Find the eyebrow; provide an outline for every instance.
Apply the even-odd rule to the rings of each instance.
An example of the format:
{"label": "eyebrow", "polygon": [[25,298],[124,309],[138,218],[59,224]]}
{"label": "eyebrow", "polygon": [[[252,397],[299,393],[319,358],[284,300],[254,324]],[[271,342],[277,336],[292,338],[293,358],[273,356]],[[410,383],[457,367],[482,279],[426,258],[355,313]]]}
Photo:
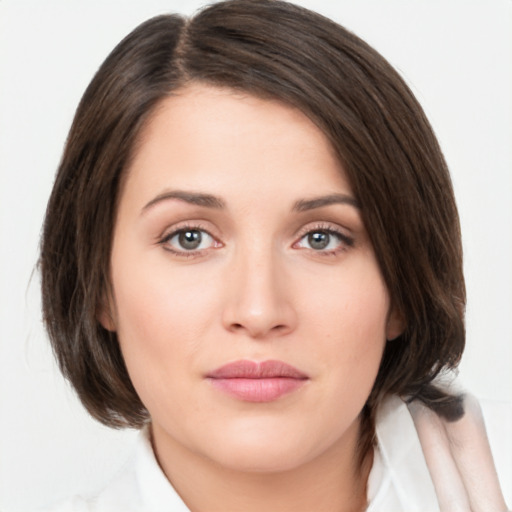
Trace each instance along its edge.
{"label": "eyebrow", "polygon": [[354,207],[360,210],[360,206],[357,200],[351,196],[343,194],[330,194],[328,195],[310,199],[304,199],[296,201],[293,207],[293,211],[302,212],[335,204],[346,204]]}
{"label": "eyebrow", "polygon": [[[197,192],[189,192],[177,190],[162,192],[146,204],[142,209],[142,214],[156,205],[164,201],[176,199],[191,204],[204,207],[216,209],[222,209],[226,206],[224,201],[220,198],[214,195]],[[310,199],[302,199],[295,202],[291,211],[299,212],[303,212],[335,204],[346,204],[359,209],[360,207],[356,199],[351,196],[343,194],[331,194]]]}
{"label": "eyebrow", "polygon": [[220,209],[225,208],[225,202],[221,199],[213,195],[196,192],[189,192],[177,190],[167,191],[160,194],[147,203],[142,209],[142,213],[144,213],[155,205],[164,201],[175,199],[191,204],[209,208]]}

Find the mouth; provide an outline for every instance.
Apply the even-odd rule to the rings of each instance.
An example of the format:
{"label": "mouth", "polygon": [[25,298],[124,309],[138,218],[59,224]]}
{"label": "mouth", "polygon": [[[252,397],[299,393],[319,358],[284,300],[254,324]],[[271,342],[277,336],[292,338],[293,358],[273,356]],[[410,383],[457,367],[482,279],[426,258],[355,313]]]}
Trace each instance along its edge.
{"label": "mouth", "polygon": [[309,379],[307,375],[290,365],[281,361],[271,360],[260,362],[245,360],[239,360],[223,366],[209,373],[206,377],[215,388],[242,401],[255,402],[270,402],[297,390],[305,384]]}

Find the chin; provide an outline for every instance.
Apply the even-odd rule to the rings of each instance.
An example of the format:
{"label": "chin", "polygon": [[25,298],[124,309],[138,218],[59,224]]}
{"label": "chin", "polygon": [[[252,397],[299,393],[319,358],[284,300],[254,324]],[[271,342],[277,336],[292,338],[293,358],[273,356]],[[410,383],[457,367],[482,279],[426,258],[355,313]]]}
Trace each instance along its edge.
{"label": "chin", "polygon": [[282,426],[256,423],[230,429],[222,435],[209,443],[209,457],[217,463],[229,470],[244,472],[264,473],[283,472],[294,469],[313,459],[329,447],[325,444],[325,438],[315,440],[315,436],[310,434],[303,426],[297,424],[292,428],[283,428]]}
{"label": "chin", "polygon": [[307,462],[308,458],[298,446],[283,446],[283,442],[276,445],[267,444],[263,446],[247,445],[242,445],[238,444],[231,449],[225,446],[221,453],[215,453],[215,461],[227,469],[232,471],[248,473],[274,473],[285,472],[296,468]]}

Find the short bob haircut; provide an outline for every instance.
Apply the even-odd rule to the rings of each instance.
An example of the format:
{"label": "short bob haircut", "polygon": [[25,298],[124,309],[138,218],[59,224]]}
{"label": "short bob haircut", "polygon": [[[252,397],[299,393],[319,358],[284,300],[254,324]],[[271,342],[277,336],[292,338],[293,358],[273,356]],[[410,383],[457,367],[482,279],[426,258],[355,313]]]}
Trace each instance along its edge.
{"label": "short bob haircut", "polygon": [[458,365],[465,343],[464,313],[465,299],[459,219],[447,166],[427,118],[405,82],[380,54],[346,29],[320,15],[281,0],[227,0],[205,8],[189,19],[176,15],[160,15],[140,25],[115,47],[94,77],[78,106],[47,209],[41,244],[42,291],[44,320],[59,366],[92,416],[111,427],[140,427],[149,421],[149,415],[132,385],[115,335],[101,327],[97,316],[110,295],[110,254],[116,211],[125,172],[136,149],[140,132],[162,100],[190,83],[203,83],[279,100],[302,111],[323,131],[337,154],[355,194],[393,304],[402,315],[406,328],[401,336],[387,342],[378,376],[361,416],[363,450],[372,445],[375,408],[387,394],[396,394],[407,400],[419,400],[450,421],[463,415],[461,400],[436,387],[433,381],[440,372]]}

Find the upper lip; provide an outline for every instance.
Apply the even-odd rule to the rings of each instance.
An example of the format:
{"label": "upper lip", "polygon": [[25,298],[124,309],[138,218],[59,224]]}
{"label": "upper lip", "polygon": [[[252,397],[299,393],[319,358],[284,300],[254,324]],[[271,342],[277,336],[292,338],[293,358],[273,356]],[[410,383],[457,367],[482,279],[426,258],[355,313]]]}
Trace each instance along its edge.
{"label": "upper lip", "polygon": [[308,378],[307,375],[296,368],[282,361],[274,360],[268,360],[260,362],[248,360],[238,360],[222,366],[207,374],[207,377],[215,379],[233,379],[237,378],[254,379],[277,378],[290,378],[303,380]]}

